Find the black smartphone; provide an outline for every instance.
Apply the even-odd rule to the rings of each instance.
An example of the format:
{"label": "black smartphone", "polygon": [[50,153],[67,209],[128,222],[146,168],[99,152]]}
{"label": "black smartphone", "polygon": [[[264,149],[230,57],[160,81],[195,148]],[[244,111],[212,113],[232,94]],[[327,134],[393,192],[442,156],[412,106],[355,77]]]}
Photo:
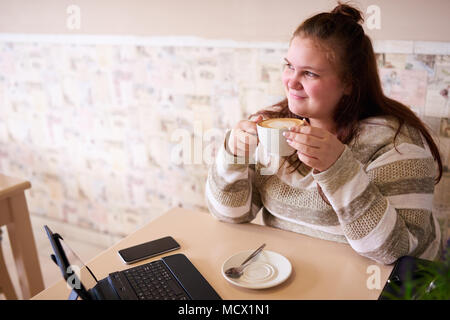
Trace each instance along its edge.
{"label": "black smartphone", "polygon": [[129,264],[136,262],[155,256],[181,248],[180,246],[171,236],[167,236],[159,239],[154,240],[141,244],[131,247],[123,249],[118,251],[119,256],[120,256],[124,263]]}

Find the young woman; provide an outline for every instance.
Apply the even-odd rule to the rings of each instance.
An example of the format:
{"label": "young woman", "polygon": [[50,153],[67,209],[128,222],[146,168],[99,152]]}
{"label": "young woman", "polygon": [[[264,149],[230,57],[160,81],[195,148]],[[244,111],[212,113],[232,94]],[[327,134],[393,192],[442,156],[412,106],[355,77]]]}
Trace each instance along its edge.
{"label": "young woman", "polygon": [[[250,222],[263,207],[263,220],[266,225],[329,240],[348,243],[357,253],[384,264],[391,264],[404,254],[434,260],[439,252],[440,230],[432,211],[434,185],[442,176],[442,164],[437,146],[422,122],[409,108],[385,96],[382,91],[372,44],[360,24],[363,20],[360,11],[347,5],[339,4],[333,11],[316,15],[303,22],[294,33],[285,60],[286,64],[282,76],[286,99],[268,109],[259,111],[251,120],[242,120],[230,131],[209,172],[206,189],[207,203],[212,214],[221,220],[236,223]],[[298,151],[293,156],[285,158],[275,175],[263,175],[260,170],[269,163],[248,164],[257,147],[256,123],[265,118],[284,117],[307,119],[308,125],[292,128],[285,136],[290,145]]]}

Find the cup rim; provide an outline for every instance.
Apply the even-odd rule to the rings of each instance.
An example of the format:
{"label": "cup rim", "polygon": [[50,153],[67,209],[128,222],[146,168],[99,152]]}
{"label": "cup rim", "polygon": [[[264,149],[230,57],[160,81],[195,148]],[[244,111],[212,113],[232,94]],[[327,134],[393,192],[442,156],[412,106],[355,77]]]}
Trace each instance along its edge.
{"label": "cup rim", "polygon": [[303,124],[301,125],[304,125],[305,120],[294,118],[270,118],[261,121],[257,123],[257,127],[265,128],[266,129],[277,130],[281,130],[285,129],[289,130],[290,129],[285,127],[283,128],[276,128],[261,126],[260,123],[270,120],[275,119],[293,119],[301,121],[303,121]]}

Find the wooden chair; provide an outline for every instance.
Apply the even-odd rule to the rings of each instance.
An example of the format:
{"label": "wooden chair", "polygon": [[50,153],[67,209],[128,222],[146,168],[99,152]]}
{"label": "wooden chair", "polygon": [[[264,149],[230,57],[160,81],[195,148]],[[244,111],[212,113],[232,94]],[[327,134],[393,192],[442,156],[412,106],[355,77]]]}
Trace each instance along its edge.
{"label": "wooden chair", "polygon": [[[30,182],[0,174],[0,226],[6,225],[6,229],[8,232],[9,241],[14,260],[19,282],[19,288],[22,293],[21,299],[29,299],[44,289],[44,285],[36,245],[34,239],[32,227],[25,194],[25,190],[31,188]],[[9,286],[10,281],[3,279],[10,279],[6,270],[4,263],[0,263],[0,282],[3,286],[4,292],[10,293]],[[4,261],[2,254],[0,261]]]}
{"label": "wooden chair", "polygon": [[3,293],[8,300],[17,300],[17,296],[13,285],[8,272],[5,262],[2,249],[2,231],[0,228],[0,293]]}

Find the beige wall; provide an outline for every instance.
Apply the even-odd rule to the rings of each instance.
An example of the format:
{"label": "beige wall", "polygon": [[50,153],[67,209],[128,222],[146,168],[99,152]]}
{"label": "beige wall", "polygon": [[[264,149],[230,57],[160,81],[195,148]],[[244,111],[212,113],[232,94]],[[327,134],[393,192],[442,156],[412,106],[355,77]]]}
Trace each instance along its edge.
{"label": "beige wall", "polygon": [[[215,39],[228,39],[248,41],[287,41],[291,32],[303,20],[314,13],[331,10],[337,2],[333,0],[319,0],[315,1],[297,0],[94,0],[1,0],[0,5],[0,33],[57,33],[112,34],[152,36],[196,36]],[[450,0],[362,0],[353,2],[365,12],[368,6],[372,4],[378,5],[381,10],[381,30],[366,30],[373,40],[381,40],[450,41]],[[81,12],[81,30],[71,30],[66,27],[67,14],[66,9],[71,4],[79,5]]]}

